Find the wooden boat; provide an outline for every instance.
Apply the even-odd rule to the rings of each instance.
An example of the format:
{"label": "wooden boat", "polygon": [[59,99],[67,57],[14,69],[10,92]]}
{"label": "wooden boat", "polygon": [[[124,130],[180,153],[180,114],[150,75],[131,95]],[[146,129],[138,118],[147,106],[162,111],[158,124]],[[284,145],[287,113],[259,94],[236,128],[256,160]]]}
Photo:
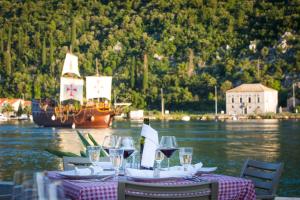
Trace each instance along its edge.
{"label": "wooden boat", "polygon": [[70,53],[67,53],[64,63],[60,84],[60,98],[59,103],[49,99],[45,100],[32,100],[32,112],[33,120],[37,125],[47,127],[97,128],[108,128],[111,124],[116,111],[110,105],[111,96],[112,76],[101,76],[97,75],[84,77],[86,78],[86,96],[83,100],[83,91],[84,81],[80,77],[78,66],[78,57]]}

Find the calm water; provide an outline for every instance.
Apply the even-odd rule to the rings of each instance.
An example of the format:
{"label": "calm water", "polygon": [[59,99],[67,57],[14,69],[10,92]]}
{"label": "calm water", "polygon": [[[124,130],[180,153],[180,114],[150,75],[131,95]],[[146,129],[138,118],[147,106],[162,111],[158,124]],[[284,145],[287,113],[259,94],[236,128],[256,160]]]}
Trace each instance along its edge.
{"label": "calm water", "polygon": [[[179,146],[192,146],[194,150],[193,162],[203,162],[205,166],[218,166],[217,173],[238,176],[243,163],[247,157],[251,158],[273,162],[284,162],[285,165],[279,188],[278,194],[282,196],[300,196],[300,121],[291,121],[261,120],[259,121],[229,122],[206,122],[194,121],[190,122],[168,121],[163,122],[157,121],[151,122],[152,127],[158,130],[160,136],[165,135],[176,135]],[[51,155],[44,151],[45,148],[49,147],[77,153],[83,148],[76,134],[72,129],[39,128],[30,123],[22,122],[24,123],[10,124],[4,123],[0,124],[0,179],[10,180],[15,170],[22,169],[41,169],[50,170],[61,169],[62,165],[61,160]],[[100,144],[102,142],[104,135],[114,134],[115,135],[130,135],[138,139],[142,124],[129,122],[114,122],[113,127],[108,129],[99,129],[83,130],[84,133],[91,133]],[[179,164],[178,152],[172,157],[171,164]]]}

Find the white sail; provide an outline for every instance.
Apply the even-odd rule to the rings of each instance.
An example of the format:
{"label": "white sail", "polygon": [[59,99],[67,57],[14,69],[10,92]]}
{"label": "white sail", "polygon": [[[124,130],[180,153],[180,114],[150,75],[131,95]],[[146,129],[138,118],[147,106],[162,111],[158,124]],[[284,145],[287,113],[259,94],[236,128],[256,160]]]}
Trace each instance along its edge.
{"label": "white sail", "polygon": [[88,99],[99,98],[105,98],[109,100],[111,100],[111,93],[112,81],[112,77],[110,76],[99,76],[101,77],[95,76],[87,76],[86,79],[86,97],[88,101]]}
{"label": "white sail", "polygon": [[80,77],[80,75],[78,67],[78,57],[72,54],[68,53],[67,52],[65,59],[62,72],[62,77],[64,74],[71,73],[75,74]]}
{"label": "white sail", "polygon": [[60,102],[63,102],[61,101],[72,99],[80,101],[81,105],[83,102],[83,88],[84,82],[82,79],[78,79],[61,77],[60,90]]}

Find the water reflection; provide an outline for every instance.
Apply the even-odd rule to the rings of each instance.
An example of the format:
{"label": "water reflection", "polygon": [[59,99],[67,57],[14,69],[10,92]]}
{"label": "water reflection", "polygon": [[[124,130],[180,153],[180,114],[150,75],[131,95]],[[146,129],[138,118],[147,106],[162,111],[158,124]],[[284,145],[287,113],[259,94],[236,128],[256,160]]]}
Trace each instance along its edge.
{"label": "water reflection", "polygon": [[257,159],[261,160],[270,161],[277,160],[279,156],[280,152],[279,129],[279,120],[250,120],[252,121],[238,122],[229,122],[225,123],[226,137],[228,140],[225,149],[227,158],[231,160],[236,160],[237,157],[240,157],[241,154],[253,159]]}
{"label": "water reflection", "polygon": [[[159,131],[159,136],[168,135],[172,135],[176,136],[179,146],[190,146],[194,148],[193,162],[203,162],[205,166],[218,166],[218,173],[220,173],[238,176],[244,161],[249,157],[255,159],[273,162],[284,162],[285,164],[283,176],[279,188],[279,194],[283,196],[300,196],[300,176],[299,172],[300,164],[300,133],[299,135],[300,125],[299,121],[254,120],[252,121],[221,122],[207,121],[192,121],[188,122],[174,121],[151,121],[151,126]],[[65,129],[39,128],[32,124],[24,122],[19,123],[14,122],[18,124],[10,123],[4,123],[0,124],[0,180],[3,179],[7,180],[11,179],[14,171],[20,169],[53,170],[61,169],[61,159],[46,152],[45,148],[59,149],[63,151],[69,151],[77,154],[84,149],[76,132],[71,129]],[[103,140],[106,135],[131,136],[135,139],[137,149],[139,145],[138,141],[140,134],[142,123],[138,122],[114,122],[112,128],[106,129],[86,129],[80,130],[86,138],[89,132],[99,144],[102,144]],[[171,165],[179,164],[178,153],[171,157]]]}
{"label": "water reflection", "polygon": [[[75,130],[71,129],[57,129],[56,131],[57,137],[57,145],[60,151],[68,151],[79,155],[80,151],[84,150],[84,147],[82,143]],[[108,135],[112,135],[114,131],[112,129],[108,128],[106,129],[85,129],[79,130],[87,140],[89,140],[90,144],[92,144],[92,143],[89,139],[88,134],[88,133],[92,135],[93,137],[97,142],[97,143],[101,145],[105,136]]]}

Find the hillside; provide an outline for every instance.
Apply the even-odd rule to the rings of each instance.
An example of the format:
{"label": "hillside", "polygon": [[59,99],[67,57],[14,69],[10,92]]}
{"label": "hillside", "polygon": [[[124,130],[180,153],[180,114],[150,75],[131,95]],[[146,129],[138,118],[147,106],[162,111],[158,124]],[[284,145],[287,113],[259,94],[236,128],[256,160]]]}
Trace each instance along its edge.
{"label": "hillside", "polygon": [[[52,97],[59,98],[59,79],[65,54],[70,46],[73,53],[79,57],[79,65],[82,75],[94,75],[97,58],[100,74],[113,75],[114,95],[118,101],[131,101],[136,108],[158,109],[160,105],[160,88],[164,89],[166,108],[173,110],[189,110],[208,111],[213,109],[214,86],[217,85],[220,96],[221,108],[224,104],[224,91],[242,83],[260,82],[279,91],[279,104],[285,106],[287,97],[291,96],[291,84],[300,79],[300,4],[298,0],[285,1],[237,0],[220,1],[216,0],[157,0],[147,1],[143,0],[127,1],[66,0],[36,1],[22,0],[0,0],[0,97],[25,97],[25,99]],[[296,93],[300,98],[300,92],[298,88]]]}

